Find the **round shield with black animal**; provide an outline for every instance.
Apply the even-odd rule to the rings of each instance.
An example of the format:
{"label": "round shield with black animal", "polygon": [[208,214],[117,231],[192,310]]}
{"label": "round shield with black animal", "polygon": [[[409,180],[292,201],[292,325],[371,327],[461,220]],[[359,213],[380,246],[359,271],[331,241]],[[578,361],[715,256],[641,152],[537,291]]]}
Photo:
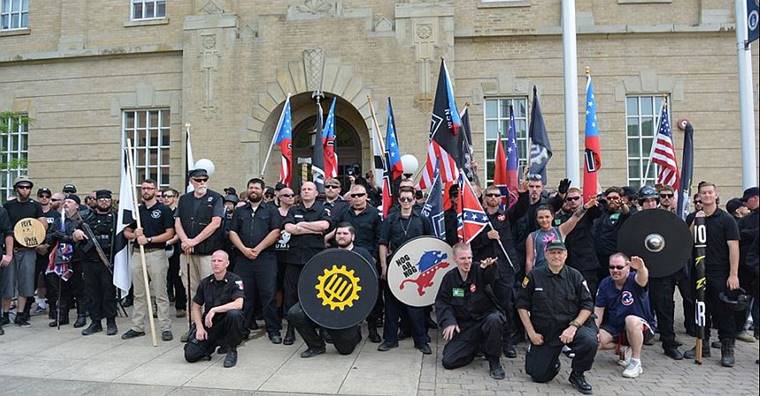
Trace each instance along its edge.
{"label": "round shield with black animal", "polygon": [[435,237],[423,236],[408,241],[395,252],[388,263],[387,278],[389,287],[396,298],[407,305],[421,307],[433,304],[444,275],[450,270],[456,268],[452,248],[445,242]]}
{"label": "round shield with black animal", "polygon": [[[661,278],[671,275],[684,268],[690,257],[693,244],[691,234],[685,222],[669,211],[658,209],[640,210],[625,221],[618,234],[618,249],[629,256],[638,256],[643,258],[651,278]],[[606,266],[606,263],[599,263]]]}
{"label": "round shield with black animal", "polygon": [[23,218],[17,222],[14,228],[14,236],[17,242],[28,248],[31,248],[44,243],[45,235],[46,231],[44,225],[37,218]]}
{"label": "round shield with black animal", "polygon": [[306,315],[319,326],[330,329],[344,329],[358,324],[366,318],[374,307],[378,293],[378,277],[374,266],[358,254],[348,250],[338,249],[327,249],[312,257],[304,267],[299,277],[298,288],[299,300]]}

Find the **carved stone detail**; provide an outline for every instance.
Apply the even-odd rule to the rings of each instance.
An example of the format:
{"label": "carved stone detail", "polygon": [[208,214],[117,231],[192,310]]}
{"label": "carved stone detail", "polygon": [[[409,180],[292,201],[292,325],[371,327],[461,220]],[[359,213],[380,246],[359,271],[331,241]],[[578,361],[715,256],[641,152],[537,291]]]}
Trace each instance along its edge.
{"label": "carved stone detail", "polygon": [[325,17],[337,17],[343,14],[342,0],[304,0],[303,4],[288,7],[287,13],[287,17],[289,20],[310,19],[315,19]]}
{"label": "carved stone detail", "polygon": [[204,6],[200,9],[203,13],[211,15],[212,14],[221,14],[225,11],[220,7],[212,0],[208,0]]}
{"label": "carved stone detail", "polygon": [[324,51],[320,48],[313,48],[311,49],[307,49],[303,51],[303,60],[305,75],[306,87],[308,91],[321,91],[324,71]]}
{"label": "carved stone detail", "polygon": [[215,33],[206,33],[200,35],[201,48],[200,55],[201,60],[200,65],[203,83],[203,92],[204,102],[201,107],[204,113],[205,119],[210,119],[217,110],[214,101],[214,79],[217,68],[220,55],[216,47],[217,39]]}

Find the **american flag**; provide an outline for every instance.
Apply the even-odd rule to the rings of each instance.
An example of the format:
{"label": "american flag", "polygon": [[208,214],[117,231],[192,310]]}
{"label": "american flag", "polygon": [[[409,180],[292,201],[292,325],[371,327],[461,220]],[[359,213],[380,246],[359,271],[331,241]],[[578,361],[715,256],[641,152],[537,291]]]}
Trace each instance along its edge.
{"label": "american flag", "polygon": [[422,173],[422,177],[419,182],[420,189],[426,189],[432,186],[436,167],[440,167],[440,175],[442,183],[456,182],[459,176],[459,170],[456,163],[456,159],[449,154],[437,141],[431,140],[428,146],[425,167]]}
{"label": "american flag", "polygon": [[651,163],[657,164],[660,168],[657,177],[657,184],[668,185],[674,188],[677,192],[679,188],[679,175],[672,137],[672,133],[669,118],[668,104],[665,102],[662,107],[658,132],[655,138],[655,142],[652,150]]}

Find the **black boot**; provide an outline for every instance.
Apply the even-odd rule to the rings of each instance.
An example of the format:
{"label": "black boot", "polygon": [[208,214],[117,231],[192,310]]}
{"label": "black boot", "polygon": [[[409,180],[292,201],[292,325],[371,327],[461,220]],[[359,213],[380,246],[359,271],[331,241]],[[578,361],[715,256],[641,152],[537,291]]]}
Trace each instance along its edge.
{"label": "black boot", "polygon": [[72,327],[77,328],[85,327],[87,318],[86,314],[79,314],[78,312],[77,317],[77,319]]}
{"label": "black boot", "polygon": [[569,381],[573,386],[577,390],[583,394],[592,394],[592,386],[587,382],[583,373],[579,373],[574,371],[572,371],[569,377]]}
{"label": "black boot", "polygon": [[93,334],[102,331],[102,327],[101,322],[100,320],[95,321],[94,319],[89,326],[80,333],[84,336],[85,336]]}
{"label": "black boot", "polygon": [[115,335],[118,333],[118,329],[116,323],[115,318],[107,318],[106,320],[107,322],[106,335],[110,336]]}
{"label": "black boot", "polygon": [[[711,357],[710,347],[710,342],[709,338],[701,341],[702,343],[702,357]],[[696,356],[696,346],[683,353],[683,359],[694,359]]]}
{"label": "black boot", "polygon": [[378,332],[374,322],[368,322],[368,338],[370,342],[375,343],[379,343],[381,342],[381,338]]}
{"label": "black boot", "polygon": [[733,367],[735,362],[734,351],[735,339],[730,339],[726,338],[721,340],[721,365],[725,367]]}
{"label": "black boot", "polygon": [[294,343],[295,339],[295,330],[293,326],[289,324],[288,324],[285,337],[283,339],[283,345],[291,345]]}
{"label": "black boot", "polygon": [[69,311],[68,307],[64,304],[60,304],[60,305],[55,312],[55,315],[53,319],[49,324],[49,327],[54,327],[61,326],[69,324]]}

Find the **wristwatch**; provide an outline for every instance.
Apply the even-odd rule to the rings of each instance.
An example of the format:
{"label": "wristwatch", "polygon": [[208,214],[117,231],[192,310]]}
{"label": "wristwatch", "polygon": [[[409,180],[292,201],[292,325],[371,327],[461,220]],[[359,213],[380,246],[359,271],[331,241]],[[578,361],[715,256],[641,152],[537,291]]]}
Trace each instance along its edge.
{"label": "wristwatch", "polygon": [[569,323],[570,326],[575,326],[573,327],[579,328],[583,325],[575,320],[574,320]]}
{"label": "wristwatch", "polygon": [[150,238],[147,238],[147,242],[150,243],[152,243],[152,237],[148,237]]}

